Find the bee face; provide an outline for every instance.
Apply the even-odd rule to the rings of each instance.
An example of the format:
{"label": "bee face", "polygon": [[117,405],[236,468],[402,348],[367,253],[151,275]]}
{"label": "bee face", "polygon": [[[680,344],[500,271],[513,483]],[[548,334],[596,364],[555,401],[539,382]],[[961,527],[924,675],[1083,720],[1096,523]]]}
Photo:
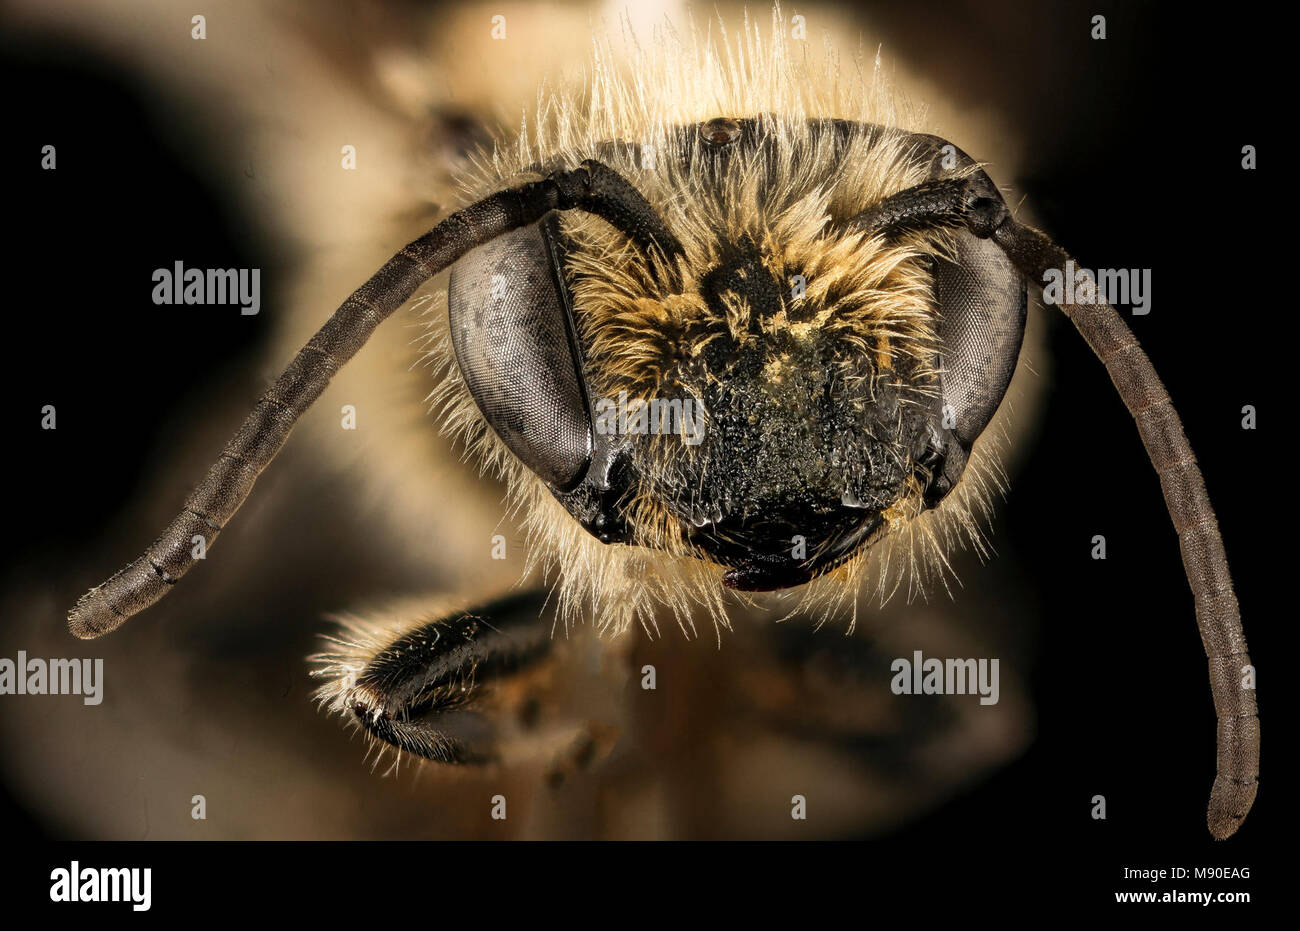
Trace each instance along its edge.
{"label": "bee face", "polygon": [[[655,307],[623,312],[641,328],[620,324],[617,335],[650,362],[654,376],[640,375],[624,383],[603,373],[621,393],[639,390],[653,398],[680,402],[693,413],[692,433],[632,435],[626,446],[624,508],[665,511],[686,543],[701,557],[730,568],[723,582],[737,588],[796,586],[848,559],[883,524],[885,514],[909,493],[918,437],[924,438],[935,389],[933,365],[924,353],[899,351],[886,334],[895,325],[915,328],[908,338],[920,347],[934,342],[921,300],[907,308],[905,295],[921,272],[916,257],[881,256],[888,250],[871,241],[854,243],[855,271],[879,276],[874,299],[841,268],[826,272],[837,279],[808,290],[808,280],[820,256],[787,249],[768,232],[760,242],[748,232],[714,242],[717,259],[679,295],[670,295]],[[836,245],[828,240],[813,245],[823,251]],[[891,263],[888,271],[871,271],[883,262]]]}
{"label": "bee face", "polygon": [[[551,215],[511,243],[478,250],[453,270],[449,304],[458,364],[481,414],[515,456],[545,482],[573,519],[604,544],[630,544],[692,556],[724,568],[723,585],[747,591],[797,586],[845,563],[892,529],[940,502],[960,478],[969,449],[1002,398],[1018,352],[1020,330],[983,348],[1000,358],[979,360],[979,371],[999,376],[960,402],[967,422],[959,435],[945,391],[945,326],[953,322],[937,306],[940,290],[961,265],[952,238],[933,234],[894,238],[852,223],[852,218],[883,196],[935,174],[933,138],[840,121],[717,118],[673,130],[647,147],[602,142],[594,150],[637,180],[680,244],[679,256],[636,250],[602,218]],[[1007,270],[1009,314],[998,315],[1023,325],[1024,282]],[[647,148],[666,154],[653,170],[645,169]]]}

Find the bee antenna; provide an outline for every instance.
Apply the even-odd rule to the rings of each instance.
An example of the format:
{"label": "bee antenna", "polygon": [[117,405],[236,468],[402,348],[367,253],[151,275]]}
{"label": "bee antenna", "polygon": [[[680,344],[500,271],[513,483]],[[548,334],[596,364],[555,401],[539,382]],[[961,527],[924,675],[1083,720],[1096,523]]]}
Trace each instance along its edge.
{"label": "bee antenna", "polygon": [[[1209,664],[1210,680],[1217,720],[1217,767],[1207,817],[1210,832],[1219,840],[1233,835],[1251,808],[1258,788],[1259,724],[1253,680],[1244,685],[1251,664],[1223,543],[1202,475],[1168,393],[1130,328],[1094,285],[1091,303],[1061,302],[1060,306],[1105,366],[1119,394],[1134,420],[1160,481],[1165,502],[1178,535],[1184,568],[1193,594],[1198,625]],[[890,196],[848,221],[850,227],[889,236],[929,229],[964,228],[979,238],[992,238],[1026,279],[1043,286],[1047,271],[1064,269],[1074,259],[1043,233],[1014,221],[992,182],[982,173],[965,178],[926,182]]]}
{"label": "bee antenna", "polygon": [[200,542],[204,553],[249,495],[256,480],[282,447],[297,420],[323,392],[335,373],[366,343],[373,331],[430,278],[445,270],[469,251],[501,235],[536,222],[552,210],[578,209],[600,216],[625,233],[642,249],[658,248],[669,260],[682,252],[680,244],[641,193],[617,172],[590,159],[576,169],[556,171],[544,179],[497,192],[445,218],[427,233],[400,249],[378,272],[351,294],[304,346],[261,398],[163,533],[137,559],[82,597],[68,615],[69,631],[86,640],[114,630],[128,618],[157,602],[195,565]]}
{"label": "bee antenna", "polygon": [[[1251,663],[1221,535],[1202,475],[1171,398],[1128,325],[1094,287],[1095,299],[1092,303],[1062,302],[1060,307],[1101,360],[1133,418],[1160,481],[1165,501],[1179,539],[1182,560],[1194,598],[1197,620],[1208,662],[1217,723],[1217,767],[1207,815],[1210,832],[1219,840],[1234,834],[1251,808],[1257,791],[1260,732],[1253,677],[1247,686],[1244,680]],[[1025,277],[1040,283],[1049,269],[1062,269],[1072,258],[1042,233],[1008,218],[991,235]]]}

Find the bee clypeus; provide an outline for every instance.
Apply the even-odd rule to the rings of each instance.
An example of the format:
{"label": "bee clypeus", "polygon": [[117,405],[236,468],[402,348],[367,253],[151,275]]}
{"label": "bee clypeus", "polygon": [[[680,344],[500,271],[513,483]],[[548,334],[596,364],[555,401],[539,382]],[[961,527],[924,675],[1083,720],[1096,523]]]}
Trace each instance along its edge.
{"label": "bee clypeus", "polygon": [[[83,597],[68,619],[76,636],[98,637],[159,600],[195,564],[194,538],[212,545],[301,416],[380,324],[431,281],[446,294],[446,314],[432,319],[428,355],[439,378],[431,397],[446,426],[485,467],[503,478],[526,530],[531,576],[554,579],[549,598],[527,592],[399,627],[349,626],[317,659],[322,701],[398,752],[450,764],[496,758],[499,734],[473,707],[482,685],[526,671],[551,649],[551,628],[586,620],[613,631],[652,625],[661,608],[692,631],[698,617],[726,629],[730,610],[770,591],[799,589],[797,610],[830,618],[856,609],[859,590],[873,583],[883,593],[944,560],[945,551],[974,539],[996,469],[985,433],[1003,401],[1020,352],[1030,291],[1072,260],[1043,234],[1018,222],[981,165],[944,137],[909,130],[878,94],[823,90],[777,43],[742,42],[735,60],[687,56],[630,82],[599,66],[585,95],[557,97],[543,107],[535,130],[476,158],[463,181],[470,201],[400,251],[341,305],[269,388],[171,524],[140,558]],[[1199,471],[1168,395],[1126,324],[1095,290],[1059,304],[1107,368],[1147,447],[1178,535],[1207,654],[1219,726],[1218,772],[1209,807],[1209,829],[1220,839],[1236,831],[1256,795],[1258,736],[1253,691],[1237,685],[1249,660],[1219,532]]]}

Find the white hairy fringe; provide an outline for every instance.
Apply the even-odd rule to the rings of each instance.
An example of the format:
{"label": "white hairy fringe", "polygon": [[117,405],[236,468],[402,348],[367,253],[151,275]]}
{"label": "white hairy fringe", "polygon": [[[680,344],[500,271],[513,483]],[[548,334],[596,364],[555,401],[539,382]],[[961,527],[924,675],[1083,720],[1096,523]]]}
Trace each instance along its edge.
{"label": "white hairy fringe", "polygon": [[[464,456],[506,484],[511,515],[519,520],[528,542],[525,577],[538,576],[550,587],[564,628],[586,619],[604,632],[622,632],[635,623],[657,635],[660,617],[670,618],[689,636],[699,635],[696,617],[708,617],[719,640],[731,605],[794,603],[787,616],[809,613],[818,625],[847,614],[849,631],[855,627],[859,602],[884,604],[901,591],[909,601],[956,581],[947,554],[970,547],[983,559],[990,551],[983,532],[995,493],[1006,493],[996,449],[1002,437],[984,436],[976,445],[961,481],[937,510],[921,511],[918,492],[887,514],[885,533],[847,563],[796,591],[761,597],[732,592],[721,586],[722,568],[668,544],[661,552],[641,546],[605,545],[592,538],[551,495],[544,483],[515,458],[482,419],[456,366],[447,328],[445,286],[423,297],[427,332],[422,350],[437,382],[428,399],[444,433],[463,444]],[[680,168],[670,128],[720,116],[760,116],[775,121],[779,137],[807,143],[809,119],[842,118],[917,132],[924,113],[894,96],[877,57],[867,68],[861,56],[844,68],[829,47],[818,57],[788,38],[788,26],[778,6],[767,35],[746,16],[741,31],[731,36],[719,20],[701,29],[692,23],[687,38],[665,32],[647,47],[626,35],[626,64],[620,68],[610,40],[595,40],[591,69],[577,87],[540,91],[535,113],[525,116],[514,140],[498,139],[492,151],[474,154],[461,188],[466,203],[536,175],[535,165],[576,165],[605,140],[660,144],[655,170],[631,162],[628,155],[601,158],[630,177],[675,231],[691,230],[697,222],[683,193],[692,181]],[[834,173],[825,171],[830,149],[814,151],[804,164],[788,164],[785,226],[820,231],[830,211],[845,217],[921,180],[894,139],[855,140],[864,157],[845,157]],[[567,232],[599,238],[599,225],[591,219],[565,217]],[[692,235],[679,235],[690,260],[706,261]],[[738,199],[749,200],[743,178],[734,188]],[[753,216],[742,212],[729,225],[745,224]],[[830,173],[838,176],[832,189],[825,187]]]}
{"label": "white hairy fringe", "polygon": [[[323,682],[311,695],[320,709],[341,716],[350,732],[362,735],[366,745],[366,758],[374,772],[382,769],[385,776],[397,774],[407,760],[421,766],[428,761],[389,744],[365,731],[352,709],[357,697],[357,683],[371,662],[394,643],[407,635],[471,607],[467,600],[444,596],[422,597],[397,600],[379,609],[330,616],[336,627],[333,633],[320,635],[324,645],[321,651],[308,657],[312,677]],[[470,669],[464,682],[467,688],[472,686],[473,673]],[[432,742],[439,738],[431,732],[426,738]]]}

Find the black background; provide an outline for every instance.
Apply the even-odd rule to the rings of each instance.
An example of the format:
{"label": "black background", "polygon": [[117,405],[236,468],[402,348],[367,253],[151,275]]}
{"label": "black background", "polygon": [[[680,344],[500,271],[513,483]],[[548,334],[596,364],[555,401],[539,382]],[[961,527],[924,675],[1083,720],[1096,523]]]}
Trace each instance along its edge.
{"label": "black background", "polygon": [[[789,876],[788,857],[747,849],[791,894],[823,888],[861,897],[864,911],[882,890],[982,890],[977,902],[992,915],[1022,898],[1045,900],[1054,911],[1105,903],[1114,890],[1152,887],[1119,879],[1122,867],[1182,864],[1250,866],[1253,879],[1224,884],[1262,899],[1281,862],[1268,851],[1289,822],[1277,804],[1285,783],[1280,748],[1288,736],[1279,630],[1293,616],[1282,558],[1292,549],[1284,429],[1291,402],[1277,385],[1286,369],[1275,348],[1293,344],[1285,282],[1293,239],[1272,229],[1275,213],[1293,213],[1273,87],[1270,24],[1242,3],[1206,18],[1152,5],[1106,9],[1072,3],[1031,10],[1007,3],[958,3],[940,12],[887,3],[877,13],[915,69],[963,73],[951,88],[958,103],[996,102],[1030,142],[1027,172],[1009,182],[1032,203],[1040,222],[1088,267],[1150,267],[1154,284],[1152,313],[1128,319],[1176,401],[1218,513],[1263,691],[1264,778],[1254,810],[1236,838],[1216,845],[1202,824],[1213,768],[1213,717],[1203,655],[1172,529],[1136,431],[1091,351],[1063,320],[1050,328],[1053,369],[1046,416],[998,522],[999,544],[1020,554],[1042,619],[1033,689],[1040,733],[1027,754],[973,791],[863,848],[833,847]],[[24,572],[50,573],[80,535],[111,521],[203,385],[251,362],[269,333],[268,314],[245,318],[246,327],[207,328],[202,317],[153,306],[139,281],[161,251],[200,267],[262,267],[264,309],[275,307],[277,276],[256,217],[241,215],[204,175],[202,153],[210,126],[168,111],[158,91],[71,45],[4,41],[7,268],[5,293],[6,533],[0,535],[6,586]],[[0,793],[4,835],[34,851],[14,880],[43,900],[49,869],[73,860],[154,865],[155,914],[184,900],[181,889],[209,890],[238,861],[259,872],[264,888],[355,859],[356,895],[372,885],[367,854],[317,848],[42,845],[54,831]],[[384,886],[423,879],[423,864],[454,855],[407,846],[382,853]],[[470,851],[463,875],[537,874],[537,855]],[[1085,23],[1095,11],[1107,14],[1109,39],[1092,43]],[[1098,791],[1108,795],[1109,820],[1093,823],[1086,800]],[[39,170],[39,150],[48,140],[58,144],[58,171]],[[1102,563],[1088,557],[1092,534],[1105,533],[1110,557]],[[43,404],[58,406],[58,431],[39,429]],[[1244,144],[1258,147],[1260,170],[1241,170]],[[1259,430],[1241,430],[1241,407],[1258,408]],[[587,868],[591,853],[567,846],[565,857]],[[160,349],[188,345],[182,366]]]}

